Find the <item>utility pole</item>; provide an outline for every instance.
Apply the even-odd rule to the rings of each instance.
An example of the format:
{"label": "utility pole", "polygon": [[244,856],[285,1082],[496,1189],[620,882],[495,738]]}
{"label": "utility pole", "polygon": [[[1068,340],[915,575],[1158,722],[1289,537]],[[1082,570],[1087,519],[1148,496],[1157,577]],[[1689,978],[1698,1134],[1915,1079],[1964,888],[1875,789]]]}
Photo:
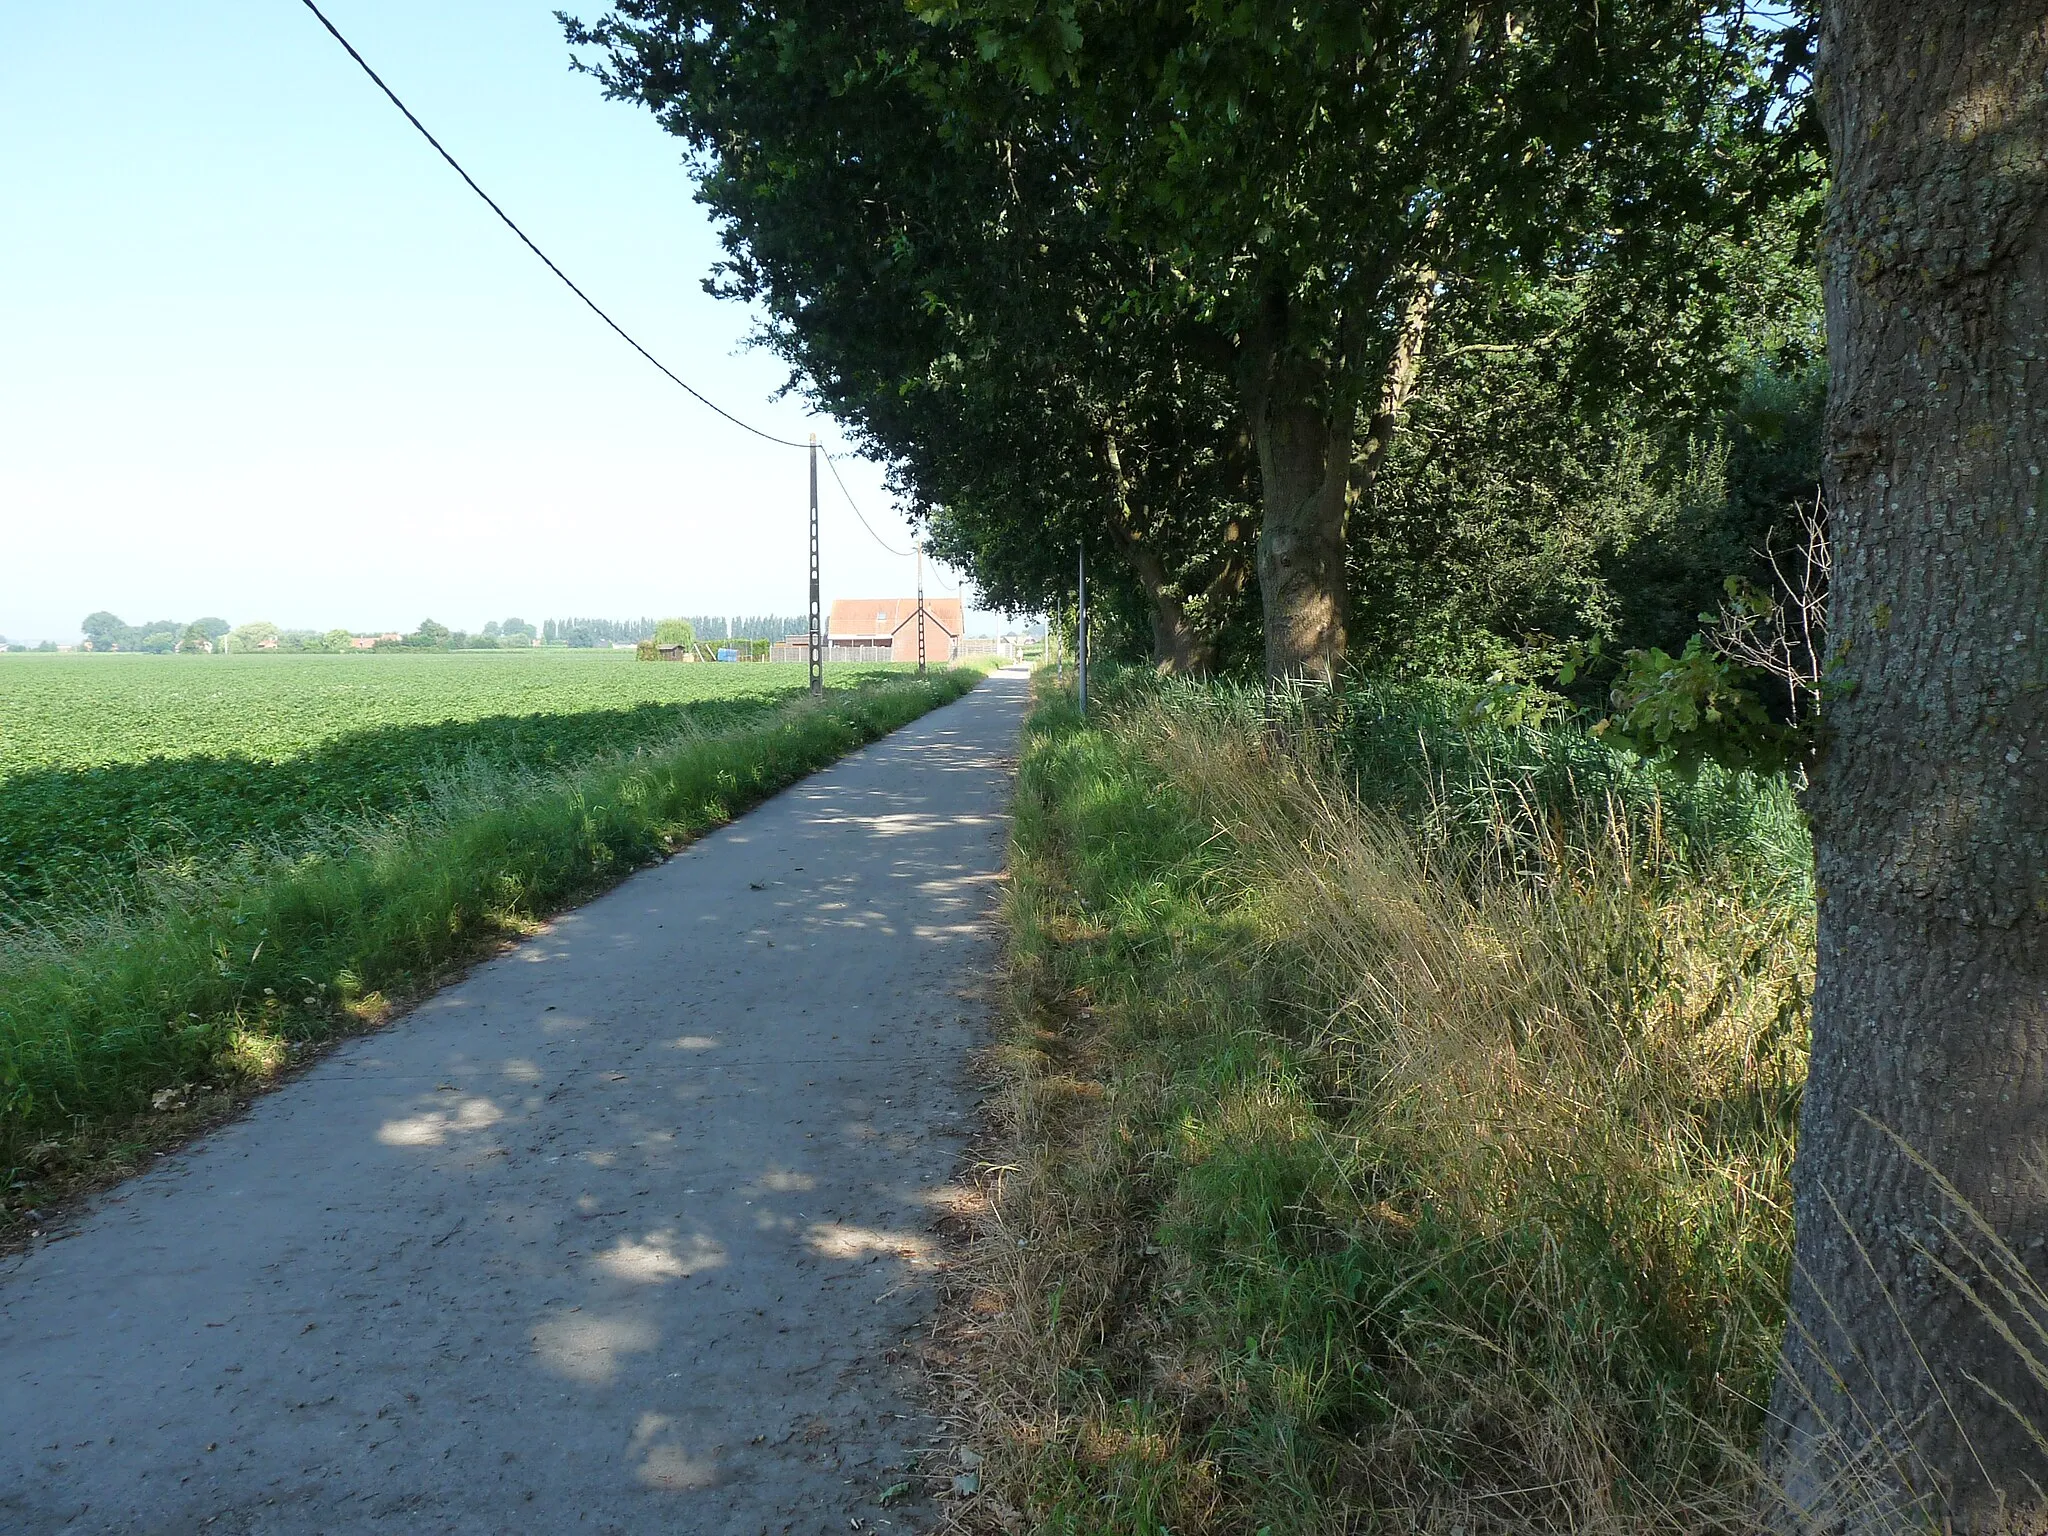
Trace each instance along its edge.
{"label": "utility pole", "polygon": [[926,638],[924,592],[922,569],[922,542],[914,537],[912,541],[916,559],[916,585],[917,607],[916,614],[918,653],[917,670],[920,677],[926,673]]}
{"label": "utility pole", "polygon": [[1088,643],[1085,562],[1085,542],[1080,547],[1078,558],[1076,659],[1079,715],[1084,722],[1087,714]]}
{"label": "utility pole", "polygon": [[822,651],[823,639],[821,609],[818,473],[818,443],[814,432],[809,439],[809,682],[811,696],[822,698]]}

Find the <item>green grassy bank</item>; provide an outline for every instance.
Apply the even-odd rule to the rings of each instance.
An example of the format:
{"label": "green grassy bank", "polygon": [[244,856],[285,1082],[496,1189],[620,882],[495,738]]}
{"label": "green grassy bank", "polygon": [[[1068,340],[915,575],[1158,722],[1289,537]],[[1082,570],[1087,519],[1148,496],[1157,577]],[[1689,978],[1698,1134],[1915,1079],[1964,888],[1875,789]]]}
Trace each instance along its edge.
{"label": "green grassy bank", "polygon": [[17,933],[0,952],[0,1166],[7,1166],[5,1220],[14,1225],[29,1205],[161,1138],[190,1100],[230,1096],[285,1068],[295,1049],[378,1021],[394,1006],[548,914],[588,897],[784,786],[969,690],[983,674],[965,668],[784,705],[738,726],[707,732],[693,726],[625,753],[550,772],[478,770],[404,817],[330,829],[313,844],[244,849],[201,876],[182,875],[168,897],[75,932]]}
{"label": "green grassy bank", "polygon": [[1745,1528],[1754,1444],[1777,1345],[1790,1226],[1787,1186],[1811,972],[1812,902],[1797,811],[1782,780],[1666,774],[1573,731],[1480,729],[1430,689],[1357,690],[1340,715],[1271,728],[1255,695],[1149,685],[1109,688],[1087,729],[1060,698],[1043,699],[1027,731],[1016,814],[999,1118],[979,1225],[949,1315],[983,1492],[974,1506],[1015,1528],[1065,1532],[1694,1532]]}

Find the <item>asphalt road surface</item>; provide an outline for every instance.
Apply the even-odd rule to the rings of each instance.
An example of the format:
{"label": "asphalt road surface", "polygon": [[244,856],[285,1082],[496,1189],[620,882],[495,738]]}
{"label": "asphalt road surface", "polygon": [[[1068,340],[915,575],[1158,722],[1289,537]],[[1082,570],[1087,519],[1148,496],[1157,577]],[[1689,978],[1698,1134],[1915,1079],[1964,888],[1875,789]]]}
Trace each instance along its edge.
{"label": "asphalt road surface", "polygon": [[971,1105],[962,1060],[980,1033],[976,978],[986,972],[1025,678],[1009,672],[795,787],[483,966],[387,1029],[346,1044],[236,1121],[94,1202],[38,1247],[0,1265],[0,1531],[27,1532],[803,1532],[918,1529],[922,1498],[880,1501],[935,1432],[918,1405],[903,1346],[930,1312],[932,1222],[958,1162]]}

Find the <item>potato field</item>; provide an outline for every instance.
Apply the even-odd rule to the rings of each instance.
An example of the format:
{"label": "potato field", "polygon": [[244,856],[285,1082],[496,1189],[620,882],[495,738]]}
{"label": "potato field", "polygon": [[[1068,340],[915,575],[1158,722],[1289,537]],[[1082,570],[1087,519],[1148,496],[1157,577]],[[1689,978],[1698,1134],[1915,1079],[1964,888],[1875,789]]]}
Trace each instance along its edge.
{"label": "potato field", "polygon": [[[645,665],[617,653],[551,652],[341,656],[0,656],[0,921],[37,920],[57,910],[131,900],[152,871],[173,871],[246,846],[283,849],[335,826],[398,814],[477,775],[552,771],[741,723],[804,691],[806,670],[796,665]],[[894,669],[834,667],[828,677],[834,689],[866,683]]]}

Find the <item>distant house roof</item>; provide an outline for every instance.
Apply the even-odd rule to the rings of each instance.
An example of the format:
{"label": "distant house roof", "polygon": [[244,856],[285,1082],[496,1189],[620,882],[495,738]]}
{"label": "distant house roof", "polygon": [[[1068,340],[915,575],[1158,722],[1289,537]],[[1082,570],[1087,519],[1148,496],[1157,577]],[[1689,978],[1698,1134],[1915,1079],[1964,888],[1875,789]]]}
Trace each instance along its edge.
{"label": "distant house roof", "polygon": [[[826,627],[830,643],[889,640],[917,618],[918,600],[914,597],[866,599],[841,599],[833,601]],[[962,599],[927,597],[924,601],[925,623],[936,627],[950,637],[957,638],[965,629]]]}

